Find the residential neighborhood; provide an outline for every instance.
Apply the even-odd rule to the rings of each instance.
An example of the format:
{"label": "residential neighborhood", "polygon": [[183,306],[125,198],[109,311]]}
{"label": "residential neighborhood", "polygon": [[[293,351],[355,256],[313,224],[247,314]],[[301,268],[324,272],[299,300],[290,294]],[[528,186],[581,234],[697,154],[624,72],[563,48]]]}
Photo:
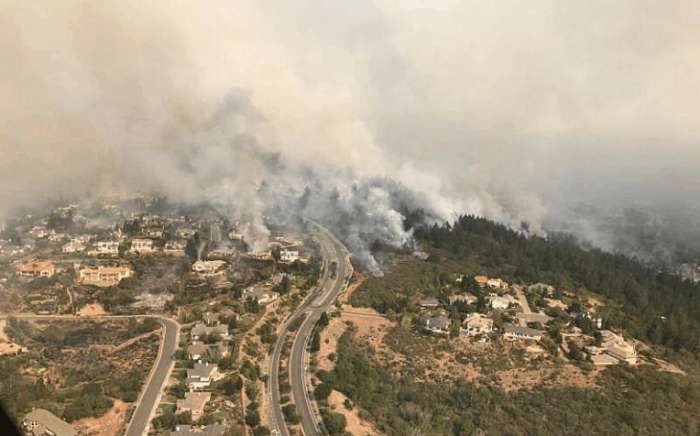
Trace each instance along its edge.
{"label": "residential neighborhood", "polygon": [[[305,238],[280,228],[269,238],[269,248],[260,252],[252,252],[244,234],[218,214],[204,212],[200,215],[148,209],[163,200],[147,196],[132,198],[53,209],[45,216],[27,215],[0,230],[0,310],[11,313],[28,313],[84,322],[108,315],[131,317],[154,315],[179,321],[181,326],[172,375],[163,390],[163,405],[156,404],[155,414],[147,424],[150,434],[166,436],[172,434],[221,435],[228,430],[254,429],[269,424],[244,419],[252,403],[239,379],[251,380],[242,374],[242,364],[263,355],[241,345],[241,338],[258,338],[256,323],[272,310],[283,314],[299,304],[316,279],[318,265],[310,260],[317,249]],[[115,436],[124,432],[135,409],[137,394],[127,402],[109,392],[107,396],[115,405],[96,410],[91,418],[78,418],[72,412],[38,403],[34,413],[24,405],[20,411],[25,428],[32,434],[100,434],[102,426],[113,426]],[[18,339],[4,341],[4,333],[0,333],[0,359],[7,353],[32,352],[32,348]],[[151,357],[156,358],[158,335],[145,334],[143,340],[156,347]],[[27,377],[34,380],[36,368],[17,367]],[[121,347],[128,351],[130,342],[126,341]],[[13,239],[2,239],[3,231]]]}

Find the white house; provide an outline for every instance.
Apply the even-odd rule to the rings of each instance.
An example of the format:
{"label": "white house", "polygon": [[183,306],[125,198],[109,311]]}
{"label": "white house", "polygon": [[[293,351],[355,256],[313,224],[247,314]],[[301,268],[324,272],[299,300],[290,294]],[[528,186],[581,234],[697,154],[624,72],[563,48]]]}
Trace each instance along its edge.
{"label": "white house", "polygon": [[62,246],[62,252],[68,254],[84,251],[86,247],[84,243],[77,239],[72,239],[71,241],[67,243]]}
{"label": "white house", "polygon": [[164,254],[171,256],[185,256],[186,242],[184,241],[169,241],[165,243],[164,250]]}
{"label": "white house", "polygon": [[[78,432],[69,424],[56,416],[52,413],[44,409],[34,409],[26,415],[23,420],[23,424],[28,434],[37,436],[41,435],[64,436],[77,436]],[[12,433],[11,430],[8,434]]]}
{"label": "white house", "polygon": [[512,324],[504,324],[504,338],[512,341],[520,339],[524,339],[538,341],[542,338],[542,332],[538,330],[533,329],[526,327],[517,326]]}
{"label": "white house", "polygon": [[516,302],[516,299],[512,296],[507,294],[502,296],[497,295],[493,293],[486,297],[487,304],[493,309],[507,309],[511,304]]}
{"label": "white house", "polygon": [[206,278],[223,276],[226,268],[227,263],[222,260],[215,260],[207,261],[197,260],[192,266],[192,271],[198,274],[202,277]]}
{"label": "white house", "polygon": [[280,260],[283,262],[288,263],[292,263],[299,259],[299,251],[297,250],[292,250],[284,249],[280,251]]}
{"label": "white house", "polygon": [[487,334],[493,332],[493,320],[485,315],[478,313],[470,313],[465,319],[462,324],[460,331],[461,336],[475,336],[481,334]]}
{"label": "white house", "polygon": [[95,250],[90,251],[88,254],[95,256],[111,256],[113,257],[119,255],[119,242],[113,241],[98,241],[95,245]]}
{"label": "white house", "polygon": [[152,239],[147,239],[133,239],[131,243],[130,252],[136,254],[149,254],[155,252],[154,243]]}
{"label": "white house", "polygon": [[245,289],[242,293],[241,299],[244,301],[248,300],[250,298],[255,299],[259,304],[264,305],[276,300],[279,298],[279,293],[262,287],[251,286],[251,287]]}

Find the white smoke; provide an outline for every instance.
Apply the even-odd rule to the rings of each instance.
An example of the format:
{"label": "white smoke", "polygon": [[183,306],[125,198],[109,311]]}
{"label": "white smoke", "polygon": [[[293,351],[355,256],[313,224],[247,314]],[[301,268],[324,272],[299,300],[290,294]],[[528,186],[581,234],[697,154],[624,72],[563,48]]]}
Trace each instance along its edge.
{"label": "white smoke", "polygon": [[[693,90],[700,88],[700,57],[695,55],[700,41],[700,10],[695,2],[565,2],[381,1],[329,2],[318,0],[288,2],[208,0],[200,2],[153,0],[32,2],[0,0],[0,62],[4,67],[0,85],[0,213],[60,196],[79,197],[117,191],[156,190],[181,201],[210,201],[246,225],[246,236],[262,245],[267,235],[263,217],[270,208],[288,205],[311,187],[304,213],[336,224],[359,256],[368,257],[367,242],[377,238],[399,245],[411,238],[401,227],[400,198],[413,200],[439,218],[449,219],[461,213],[480,214],[514,226],[525,220],[536,231],[566,229],[605,248],[618,248],[620,227],[605,226],[605,220],[627,208],[651,209],[666,218],[680,214],[697,223],[697,212],[686,207],[700,196],[699,108]],[[580,204],[594,205],[595,215],[577,214]]]}

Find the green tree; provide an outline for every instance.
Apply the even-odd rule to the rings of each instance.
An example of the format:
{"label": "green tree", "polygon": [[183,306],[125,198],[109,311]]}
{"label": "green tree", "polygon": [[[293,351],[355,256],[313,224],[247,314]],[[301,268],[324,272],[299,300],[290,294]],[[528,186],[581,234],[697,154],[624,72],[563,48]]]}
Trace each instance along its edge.
{"label": "green tree", "polygon": [[320,336],[319,331],[315,328],[314,332],[310,346],[310,349],[311,353],[315,353],[319,351],[320,349]]}

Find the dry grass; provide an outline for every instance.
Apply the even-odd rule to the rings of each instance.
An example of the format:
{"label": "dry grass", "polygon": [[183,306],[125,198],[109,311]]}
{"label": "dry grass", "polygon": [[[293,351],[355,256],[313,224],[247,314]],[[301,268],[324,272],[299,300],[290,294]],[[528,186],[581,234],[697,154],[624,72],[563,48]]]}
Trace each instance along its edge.
{"label": "dry grass", "polygon": [[98,316],[107,315],[107,312],[101,304],[97,303],[91,303],[93,304],[88,304],[82,307],[77,313],[78,316]]}
{"label": "dry grass", "polygon": [[113,407],[102,416],[98,418],[84,418],[73,423],[74,427],[78,429],[84,434],[88,435],[111,436],[115,436],[120,433],[121,427],[126,424],[125,419],[126,418],[127,404],[115,398]]}
{"label": "dry grass", "polygon": [[361,419],[356,408],[348,410],[343,403],[348,399],[344,394],[334,390],[328,399],[329,406],[336,412],[345,416],[347,423],[345,431],[354,436],[374,436],[382,434],[369,422]]}
{"label": "dry grass", "polygon": [[25,352],[26,348],[12,342],[7,336],[5,332],[6,320],[2,319],[4,320],[0,320],[0,355],[5,354],[14,354],[20,352]]}

